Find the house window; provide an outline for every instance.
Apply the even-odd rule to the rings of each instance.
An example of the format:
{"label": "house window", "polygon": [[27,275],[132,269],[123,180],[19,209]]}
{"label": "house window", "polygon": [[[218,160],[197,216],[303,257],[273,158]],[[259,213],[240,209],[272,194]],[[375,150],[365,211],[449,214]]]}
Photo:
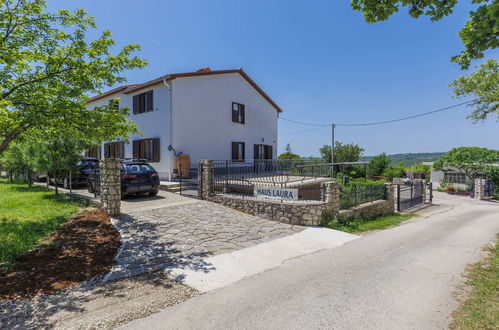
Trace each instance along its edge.
{"label": "house window", "polygon": [[257,160],[271,160],[273,157],[273,149],[271,145],[254,144],[254,159]]}
{"label": "house window", "polygon": [[101,157],[101,148],[99,147],[89,148],[85,153],[85,157],[90,157],[100,159]]}
{"label": "house window", "polygon": [[150,162],[160,162],[160,138],[152,138],[148,139],[134,140],[133,143],[133,157],[135,158],[144,159]]}
{"label": "house window", "polygon": [[245,143],[243,142],[232,142],[232,161],[234,161],[243,162],[245,159]]}
{"label": "house window", "polygon": [[133,96],[133,113],[135,114],[153,111],[153,91],[151,90],[146,92],[136,95]]}
{"label": "house window", "polygon": [[454,172],[445,172],[444,175],[444,180],[445,180],[451,183],[465,184],[466,182],[466,176],[464,173]]}
{"label": "house window", "polygon": [[244,124],[245,122],[245,106],[242,104],[237,103],[233,102],[232,105],[232,121],[236,123]]}
{"label": "house window", "polygon": [[113,100],[109,100],[109,107],[112,109],[119,110],[119,100],[117,99],[111,99]]}
{"label": "house window", "polygon": [[110,142],[112,143],[108,143],[104,144],[104,158],[112,158],[123,159],[124,157],[124,142]]}

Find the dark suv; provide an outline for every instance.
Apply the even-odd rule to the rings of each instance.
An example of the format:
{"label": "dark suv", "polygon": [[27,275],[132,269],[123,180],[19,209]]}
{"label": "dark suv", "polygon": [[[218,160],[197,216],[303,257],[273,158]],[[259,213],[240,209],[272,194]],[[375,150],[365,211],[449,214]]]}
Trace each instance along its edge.
{"label": "dark suv", "polygon": [[[84,157],[75,165],[76,169],[76,172],[73,172],[71,176],[71,186],[82,185],[87,184],[88,178],[90,174],[94,167],[98,166],[99,160],[96,158],[88,157]],[[62,184],[65,189],[69,188],[69,181],[70,176],[68,172],[63,173],[57,181],[57,184]],[[54,184],[54,179],[52,175],[49,175],[50,184]],[[44,176],[38,175],[37,179],[39,180]]]}
{"label": "dark suv", "polygon": [[[158,194],[160,182],[158,174],[155,169],[144,160],[136,159],[123,159],[121,162],[121,192],[122,198],[128,195],[147,193],[152,197]],[[100,190],[100,172],[97,165],[92,171],[88,178],[88,191],[91,193],[98,193]]]}

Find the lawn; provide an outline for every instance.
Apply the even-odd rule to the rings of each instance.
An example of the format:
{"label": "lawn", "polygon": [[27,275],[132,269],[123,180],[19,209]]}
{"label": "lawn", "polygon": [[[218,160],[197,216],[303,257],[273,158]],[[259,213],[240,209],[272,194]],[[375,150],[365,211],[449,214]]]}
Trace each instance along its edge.
{"label": "lawn", "polygon": [[0,179],[0,265],[10,263],[18,256],[31,249],[53,231],[70,216],[78,211],[79,207],[78,200],[72,198],[66,195],[55,196],[54,191],[44,188],[36,186],[31,188],[23,184],[13,184],[7,183],[4,179]]}
{"label": "lawn", "polygon": [[473,266],[468,274],[466,283],[471,289],[466,300],[462,302],[459,307],[453,314],[454,319],[450,325],[450,329],[497,329],[499,324],[499,238],[494,247],[489,248],[487,257]]}
{"label": "lawn", "polygon": [[368,231],[378,229],[383,229],[395,226],[399,224],[403,221],[407,220],[417,215],[414,214],[392,214],[377,217],[372,219],[352,219],[345,221],[338,221],[338,219],[327,216],[324,219],[323,224],[325,227],[350,233],[356,233]]}

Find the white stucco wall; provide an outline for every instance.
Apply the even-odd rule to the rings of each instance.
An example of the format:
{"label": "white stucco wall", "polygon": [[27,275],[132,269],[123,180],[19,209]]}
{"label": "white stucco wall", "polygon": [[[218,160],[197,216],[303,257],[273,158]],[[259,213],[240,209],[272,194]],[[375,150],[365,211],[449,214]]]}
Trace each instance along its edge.
{"label": "white stucco wall", "polygon": [[[150,164],[158,171],[161,180],[169,180],[175,165],[175,158],[172,152],[168,151],[168,146],[172,145],[177,151],[191,156],[191,167],[196,167],[198,160],[206,159],[219,160],[231,159],[231,142],[245,142],[245,160],[253,160],[254,144],[273,145],[273,158],[277,158],[277,120],[278,114],[275,108],[266,100],[238,73],[178,78],[169,82],[167,86],[160,84],[128,94],[114,94],[90,103],[86,106],[90,108],[107,104],[113,98],[120,97],[120,107],[128,107],[130,111],[129,117],[136,123],[143,136],[136,134],[129,137],[130,143],[125,145],[125,157],[133,157],[133,140],[148,138],[160,138],[160,162]],[[133,114],[133,96],[153,89],[154,111],[137,114]],[[232,123],[232,102],[245,104],[245,124]],[[102,156],[104,153],[101,146]],[[170,104],[170,94],[172,99]]]}
{"label": "white stucco wall", "polygon": [[[173,145],[177,152],[182,152],[191,156],[191,162],[194,167],[198,160],[207,159],[222,160],[231,159],[231,142],[245,142],[245,160],[254,160],[253,149],[254,144],[273,145],[273,159],[277,154],[277,120],[278,114],[275,108],[266,100],[238,73],[223,74],[176,79],[172,81],[173,89],[173,96],[172,100],[173,108]],[[245,105],[245,124],[232,123],[232,102],[240,103]]]}
{"label": "white stucco wall", "polygon": [[[122,104],[130,109],[130,117],[137,125],[143,136],[136,134],[129,136],[130,144],[125,146],[125,153],[126,157],[133,157],[133,146],[132,141],[147,138],[160,138],[160,162],[155,163],[151,161],[151,164],[159,174],[161,180],[166,180],[170,179],[172,163],[171,153],[168,151],[168,147],[171,143],[170,134],[171,129],[170,118],[170,94],[168,88],[164,84],[160,84],[126,95],[123,99]],[[133,114],[133,96],[153,89],[153,105],[154,111],[136,114]]]}
{"label": "white stucco wall", "polygon": [[[133,140],[148,138],[160,138],[160,162],[150,163],[158,172],[162,180],[166,180],[170,179],[170,172],[172,159],[168,147],[170,144],[170,96],[168,88],[163,85],[157,85],[129,94],[116,94],[94,101],[87,105],[88,108],[105,105],[113,98],[120,97],[120,107],[129,107],[129,118],[133,120],[137,125],[140,132],[144,135],[134,134],[129,137],[129,144],[125,144],[124,150],[126,158],[133,158]],[[137,114],[133,114],[133,95],[139,94],[153,89],[153,101],[154,111]],[[104,155],[103,147],[101,145],[101,153]]]}

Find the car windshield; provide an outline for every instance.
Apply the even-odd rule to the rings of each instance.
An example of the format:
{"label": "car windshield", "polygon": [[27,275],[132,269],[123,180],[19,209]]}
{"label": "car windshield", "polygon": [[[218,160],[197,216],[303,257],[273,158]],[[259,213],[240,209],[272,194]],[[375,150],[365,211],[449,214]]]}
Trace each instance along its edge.
{"label": "car windshield", "polygon": [[94,166],[97,162],[96,161],[88,160],[83,160],[78,162],[77,162],[76,166],[81,167],[90,167]]}
{"label": "car windshield", "polygon": [[146,164],[126,164],[125,167],[126,171],[131,172],[154,172],[154,170],[150,165]]}

